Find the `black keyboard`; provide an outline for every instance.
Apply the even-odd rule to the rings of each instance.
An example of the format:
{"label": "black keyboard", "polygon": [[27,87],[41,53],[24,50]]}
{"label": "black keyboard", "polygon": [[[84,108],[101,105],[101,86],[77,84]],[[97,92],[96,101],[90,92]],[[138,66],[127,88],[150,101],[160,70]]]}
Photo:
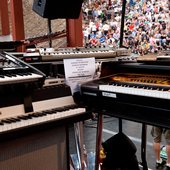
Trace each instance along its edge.
{"label": "black keyboard", "polygon": [[115,73],[111,75],[95,80],[81,84],[81,95],[83,99],[84,104],[86,105],[95,112],[112,115],[113,116],[150,124],[158,125],[159,126],[170,127],[170,76],[168,70],[165,69],[170,67],[166,66],[158,66],[146,65],[135,63],[131,64],[114,64],[111,68]]}
{"label": "black keyboard", "polygon": [[24,62],[12,55],[5,52],[1,52],[0,55],[0,86],[3,85],[3,86],[6,85],[22,84],[24,83],[28,85],[29,83],[33,85],[34,84],[35,84],[39,87],[40,87],[44,84],[45,78],[45,74],[40,71],[32,66]]}

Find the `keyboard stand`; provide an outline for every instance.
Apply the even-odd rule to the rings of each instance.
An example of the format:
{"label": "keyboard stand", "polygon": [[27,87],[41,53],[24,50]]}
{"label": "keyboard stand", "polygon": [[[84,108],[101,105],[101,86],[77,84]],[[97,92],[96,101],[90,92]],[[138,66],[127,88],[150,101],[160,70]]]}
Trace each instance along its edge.
{"label": "keyboard stand", "polygon": [[[97,130],[96,135],[96,151],[95,166],[95,170],[98,170],[100,166],[100,151],[102,144],[102,137],[103,121],[103,114],[99,113],[98,114]],[[146,144],[147,136],[146,138],[147,132],[147,125],[144,123],[142,123],[142,127],[141,140],[142,138],[141,143],[141,154],[142,164],[141,162],[143,169],[144,170],[148,170],[148,168],[146,158]],[[122,131],[122,120],[121,118],[117,118],[119,119],[119,133],[123,132]]]}
{"label": "keyboard stand", "polygon": [[95,166],[95,170],[98,170],[100,165],[99,164],[100,156],[100,152],[102,141],[102,136],[103,122],[103,114],[98,113],[97,129],[96,136],[96,151]]}
{"label": "keyboard stand", "polygon": [[146,158],[146,148],[147,134],[147,125],[144,123],[142,123],[142,131],[141,140],[142,138],[141,143],[141,156],[142,162],[143,170],[148,170],[148,168]]}

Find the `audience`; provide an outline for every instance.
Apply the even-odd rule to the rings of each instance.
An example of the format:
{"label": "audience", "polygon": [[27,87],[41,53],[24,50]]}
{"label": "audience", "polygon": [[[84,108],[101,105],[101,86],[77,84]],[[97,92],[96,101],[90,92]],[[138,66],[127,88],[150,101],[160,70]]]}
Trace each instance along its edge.
{"label": "audience", "polygon": [[[123,45],[128,47],[132,49],[132,52],[143,55],[150,53],[156,53],[161,50],[165,50],[170,49],[170,14],[169,10],[170,6],[170,0],[163,0],[129,0],[126,4],[126,11],[124,24],[123,41]],[[83,24],[84,46],[102,46],[119,47],[120,39],[121,16],[122,14],[122,0],[92,0],[90,1],[84,1],[82,8],[83,8]]]}

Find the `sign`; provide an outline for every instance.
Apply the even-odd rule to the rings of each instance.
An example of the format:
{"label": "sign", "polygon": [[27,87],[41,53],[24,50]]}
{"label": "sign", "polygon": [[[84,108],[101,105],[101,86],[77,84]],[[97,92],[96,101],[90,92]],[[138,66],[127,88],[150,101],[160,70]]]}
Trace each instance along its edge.
{"label": "sign", "polygon": [[93,80],[95,73],[95,58],[76,58],[74,59],[64,59],[65,78],[66,84],[70,86],[71,88],[72,94],[80,90],[79,87],[80,83],[91,80]]}

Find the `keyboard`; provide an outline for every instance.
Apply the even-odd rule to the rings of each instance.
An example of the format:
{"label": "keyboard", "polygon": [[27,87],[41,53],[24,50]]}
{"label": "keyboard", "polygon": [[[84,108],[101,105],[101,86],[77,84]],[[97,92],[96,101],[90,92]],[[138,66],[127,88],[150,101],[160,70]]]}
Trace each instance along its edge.
{"label": "keyboard", "polygon": [[169,105],[170,101],[170,76],[168,70],[168,66],[145,65],[137,63],[120,64],[114,63],[109,63],[107,67],[112,66],[109,70],[109,72],[113,72],[113,74],[106,76],[87,82],[80,84],[80,94],[82,98],[82,101],[87,107],[95,112],[106,114],[112,116],[139,122],[143,122],[152,125],[167,127],[169,128],[170,114],[170,109]]}
{"label": "keyboard", "polygon": [[11,84],[23,83],[32,82],[37,80],[38,82],[38,79],[42,78],[42,76],[34,73],[28,72],[24,73],[13,73],[2,75],[0,75],[0,85]]}
{"label": "keyboard", "polygon": [[[70,87],[63,83],[63,84],[52,85],[43,87],[30,92],[30,96],[26,98],[26,102],[22,102],[25,100],[21,98],[24,98],[23,94],[16,94],[18,93],[10,94],[3,94],[1,97],[5,99],[0,101],[0,136],[5,135],[10,136],[6,134],[13,133],[18,134],[22,132],[26,133],[27,130],[31,129],[34,131],[40,127],[45,128],[46,126],[50,126],[60,124],[67,124],[87,119],[91,117],[91,113],[87,111],[85,107],[81,107],[77,105],[74,101],[73,97],[71,94]],[[28,107],[33,109],[30,111],[25,111]]]}
{"label": "keyboard", "polygon": [[24,62],[12,55],[5,52],[1,52],[0,55],[0,85],[13,85],[24,84],[25,82],[26,86],[31,83],[31,85],[35,84],[35,87],[42,87],[43,83],[44,85],[45,78],[45,74],[40,71],[32,66]]}
{"label": "keyboard", "polygon": [[0,133],[4,132],[8,132],[14,130],[16,130],[20,128],[24,128],[32,126],[37,126],[41,124],[50,123],[64,119],[73,117],[79,115],[83,114],[86,112],[85,108],[80,108],[73,104],[74,105],[69,105],[61,107],[53,108],[54,109],[43,110],[38,112],[34,112],[26,114],[18,114],[17,116],[4,118],[0,119]]}
{"label": "keyboard", "polygon": [[109,85],[99,85],[99,90],[102,91],[114,93],[129,94],[139,96],[143,96],[155,98],[166,99],[170,99],[170,76],[152,75],[137,74],[133,74],[129,73],[130,74],[122,74],[113,75],[113,77],[110,77],[110,80]]}
{"label": "keyboard", "polygon": [[51,52],[45,51],[42,49],[40,49],[40,54],[43,62],[44,61],[50,61],[54,60],[54,61],[66,59],[73,58],[84,58],[95,57],[96,59],[105,58],[115,58],[117,54],[115,50],[110,48],[78,48],[61,48],[57,51],[53,51]]}

